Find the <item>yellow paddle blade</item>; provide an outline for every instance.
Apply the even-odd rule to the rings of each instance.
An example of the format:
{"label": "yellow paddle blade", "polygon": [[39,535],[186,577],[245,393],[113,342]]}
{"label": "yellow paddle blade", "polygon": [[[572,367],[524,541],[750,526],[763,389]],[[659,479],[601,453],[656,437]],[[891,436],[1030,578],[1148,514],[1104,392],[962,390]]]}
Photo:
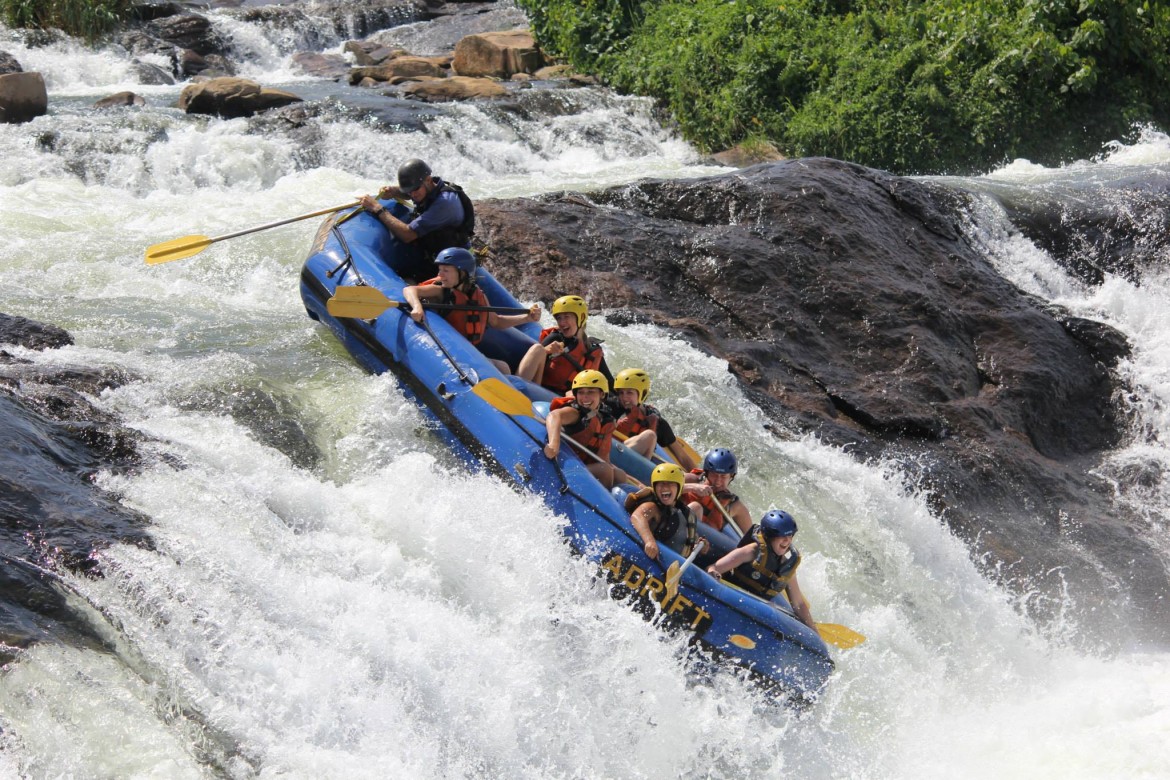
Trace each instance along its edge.
{"label": "yellow paddle blade", "polygon": [[375,303],[359,302],[329,299],[326,304],[328,313],[335,317],[346,318],[372,319],[377,317],[389,308],[400,306],[398,302],[388,301],[381,303]]}
{"label": "yellow paddle blade", "polygon": [[151,246],[146,250],[145,261],[147,265],[154,265],[189,257],[202,251],[214,241],[210,237],[193,235],[179,238]]}
{"label": "yellow paddle blade", "polygon": [[340,301],[359,303],[379,304],[386,308],[397,304],[391,300],[377,288],[364,285],[341,285],[336,288],[333,295],[333,299]]}
{"label": "yellow paddle blade", "polygon": [[699,455],[690,444],[680,437],[675,440],[684,450],[696,465],[702,463],[702,456]]}
{"label": "yellow paddle blade", "polygon": [[821,637],[828,643],[841,649],[849,649],[861,644],[866,641],[866,637],[857,632],[839,624],[817,623],[817,630]]}
{"label": "yellow paddle blade", "polygon": [[478,382],[473,388],[473,392],[499,410],[510,416],[524,416],[535,417],[532,408],[532,402],[522,393],[510,384],[494,377],[489,377]]}
{"label": "yellow paddle blade", "polygon": [[671,563],[667,570],[665,580],[665,596],[664,603],[672,600],[677,594],[681,577],[681,568],[679,563],[676,561]]}

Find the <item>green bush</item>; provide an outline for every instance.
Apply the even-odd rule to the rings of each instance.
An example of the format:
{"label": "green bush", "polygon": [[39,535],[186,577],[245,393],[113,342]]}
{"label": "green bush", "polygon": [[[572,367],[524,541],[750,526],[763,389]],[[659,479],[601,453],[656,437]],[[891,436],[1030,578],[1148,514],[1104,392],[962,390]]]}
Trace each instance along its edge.
{"label": "green bush", "polygon": [[979,172],[1016,156],[1051,163],[1096,153],[1105,141],[1127,137],[1139,122],[1170,126],[1170,102],[1161,99],[1170,87],[1170,4],[1157,0],[932,0],[893,2],[866,0],[518,0],[532,18],[534,32],[545,48],[621,90],[655,97],[670,109],[684,135],[706,151],[725,147],[749,138],[765,138],[790,155],[826,155],[901,172]]}
{"label": "green bush", "polygon": [[16,28],[49,29],[54,28],[91,41],[118,25],[128,15],[134,0],[0,0],[0,16],[8,26]]}

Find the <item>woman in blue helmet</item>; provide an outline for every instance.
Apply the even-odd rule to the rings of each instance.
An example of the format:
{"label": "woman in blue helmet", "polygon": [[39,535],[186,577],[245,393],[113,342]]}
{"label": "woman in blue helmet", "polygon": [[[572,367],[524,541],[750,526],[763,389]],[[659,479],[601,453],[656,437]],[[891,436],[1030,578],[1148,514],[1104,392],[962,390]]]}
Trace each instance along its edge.
{"label": "woman in blue helmet", "polygon": [[[441,251],[436,258],[438,276],[421,284],[405,287],[402,294],[411,307],[409,314],[418,323],[426,317],[422,302],[426,300],[438,303],[487,307],[490,303],[485,294],[475,282],[476,261],[472,252],[463,248],[449,248]],[[540,320],[541,308],[534,304],[526,314],[502,315],[494,312],[472,311],[443,311],[443,317],[477,347],[487,327],[506,328]],[[490,360],[504,374],[510,373],[510,369],[504,361]]]}
{"label": "woman in blue helmet", "polygon": [[816,626],[808,603],[801,592],[796,574],[802,556],[792,543],[797,527],[795,520],[785,511],[773,509],[765,513],[761,520],[744,535],[736,549],[725,555],[707,569],[708,573],[717,578],[727,577],[733,584],[769,600],[784,592],[797,618],[815,631]]}
{"label": "woman in blue helmet", "polygon": [[[732,518],[736,527],[734,533],[743,534],[752,526],[751,512],[740,498],[728,489],[737,474],[738,464],[736,456],[728,448],[718,447],[706,453],[699,468],[689,474],[686,489],[687,497],[691,510],[706,524],[717,530],[722,530],[726,520],[724,512]],[[724,508],[722,512],[716,504],[716,500]]]}

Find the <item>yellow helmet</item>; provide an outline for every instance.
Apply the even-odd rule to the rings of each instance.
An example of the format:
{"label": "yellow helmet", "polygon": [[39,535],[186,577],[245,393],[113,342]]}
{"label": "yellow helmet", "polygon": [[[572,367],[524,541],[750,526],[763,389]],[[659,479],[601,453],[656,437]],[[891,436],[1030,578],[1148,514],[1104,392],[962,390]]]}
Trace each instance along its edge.
{"label": "yellow helmet", "polygon": [[652,485],[661,481],[672,482],[678,485],[681,493],[685,484],[685,479],[683,470],[679,465],[671,463],[663,463],[654,468],[651,474],[650,481]]}
{"label": "yellow helmet", "polygon": [[557,299],[552,305],[551,312],[554,317],[558,314],[563,313],[574,313],[577,317],[577,325],[579,329],[585,328],[588,308],[585,300],[579,296],[575,295],[566,295]]}
{"label": "yellow helmet", "polygon": [[597,370],[592,369],[588,369],[577,373],[572,382],[571,389],[575,392],[577,389],[595,387],[600,389],[604,396],[609,390],[609,384],[604,374]]}
{"label": "yellow helmet", "polygon": [[627,368],[618,373],[614,380],[614,390],[631,389],[638,391],[640,403],[645,403],[648,396],[651,381],[648,373],[639,368]]}

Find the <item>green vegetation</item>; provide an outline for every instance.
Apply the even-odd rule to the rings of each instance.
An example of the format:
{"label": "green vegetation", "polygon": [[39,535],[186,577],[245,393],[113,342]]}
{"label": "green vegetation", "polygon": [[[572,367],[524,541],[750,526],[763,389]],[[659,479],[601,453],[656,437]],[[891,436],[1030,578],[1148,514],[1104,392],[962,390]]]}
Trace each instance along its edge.
{"label": "green vegetation", "polygon": [[1018,156],[1049,163],[1093,155],[1105,141],[1129,137],[1140,123],[1170,126],[1170,4],[1163,0],[706,0],[517,0],[532,18],[534,34],[546,49],[622,91],[653,96],[669,108],[685,136],[705,150],[718,150],[747,139],[767,139],[788,155],[825,155],[900,172],[979,172]]}
{"label": "green vegetation", "polygon": [[6,25],[15,28],[48,29],[54,28],[91,41],[118,25],[127,15],[133,4],[133,0],[0,0],[0,17]]}

